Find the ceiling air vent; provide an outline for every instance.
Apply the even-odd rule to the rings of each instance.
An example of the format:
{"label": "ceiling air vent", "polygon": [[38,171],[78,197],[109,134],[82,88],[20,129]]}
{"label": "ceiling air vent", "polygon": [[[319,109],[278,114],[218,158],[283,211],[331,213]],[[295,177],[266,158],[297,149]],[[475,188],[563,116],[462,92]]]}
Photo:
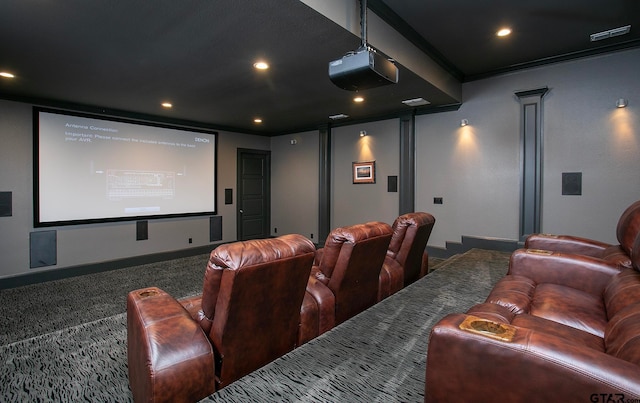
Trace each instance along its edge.
{"label": "ceiling air vent", "polygon": [[420,97],[420,98],[409,99],[407,100],[403,100],[402,103],[408,106],[412,107],[416,107],[430,104],[430,102]]}
{"label": "ceiling air vent", "polygon": [[596,33],[590,35],[590,40],[593,42],[613,37],[626,34],[630,32],[631,25],[627,25],[622,27],[612,29]]}

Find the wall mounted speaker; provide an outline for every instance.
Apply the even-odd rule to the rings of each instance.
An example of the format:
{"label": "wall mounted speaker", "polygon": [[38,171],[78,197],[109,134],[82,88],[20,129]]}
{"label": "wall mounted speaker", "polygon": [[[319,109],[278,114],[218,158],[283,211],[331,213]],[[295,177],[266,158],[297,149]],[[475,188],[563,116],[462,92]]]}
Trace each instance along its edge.
{"label": "wall mounted speaker", "polygon": [[143,240],[147,240],[148,238],[148,221],[144,220],[146,221],[137,221],[136,224],[136,240],[138,241]]}
{"label": "wall mounted speaker", "polygon": [[0,217],[7,217],[12,216],[12,192],[0,192]]}
{"label": "wall mounted speaker", "polygon": [[50,231],[43,231],[31,232],[29,236],[30,246],[30,268],[35,268],[49,266],[57,264],[57,233],[54,229]]}
{"label": "wall mounted speaker", "polygon": [[388,192],[397,192],[398,190],[398,176],[388,176]]}
{"label": "wall mounted speaker", "polygon": [[221,241],[223,237],[222,236],[222,216],[211,216],[210,219],[210,242],[219,241]]}
{"label": "wall mounted speaker", "polygon": [[562,195],[582,195],[582,172],[566,172],[562,174]]}

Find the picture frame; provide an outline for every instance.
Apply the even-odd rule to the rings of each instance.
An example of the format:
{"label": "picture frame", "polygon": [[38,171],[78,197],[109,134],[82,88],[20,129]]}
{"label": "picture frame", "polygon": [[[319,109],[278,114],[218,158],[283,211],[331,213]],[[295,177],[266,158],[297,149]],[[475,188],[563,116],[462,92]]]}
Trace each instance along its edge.
{"label": "picture frame", "polygon": [[367,161],[363,162],[352,162],[352,172],[353,184],[371,184],[376,182],[375,173],[375,161]]}

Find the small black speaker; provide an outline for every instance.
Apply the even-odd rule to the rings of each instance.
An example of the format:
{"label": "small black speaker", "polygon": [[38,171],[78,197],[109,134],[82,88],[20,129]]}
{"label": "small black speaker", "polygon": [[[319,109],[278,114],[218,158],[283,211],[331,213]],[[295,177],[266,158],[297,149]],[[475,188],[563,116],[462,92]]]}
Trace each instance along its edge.
{"label": "small black speaker", "polygon": [[136,224],[136,240],[138,241],[143,240],[147,240],[148,238],[148,221],[144,220],[146,221],[137,221]]}
{"label": "small black speaker", "polygon": [[562,195],[582,195],[582,172],[566,172],[562,174]]}
{"label": "small black speaker", "polygon": [[396,176],[388,176],[388,192],[396,192],[398,191],[398,187],[397,183],[398,181],[398,177]]}
{"label": "small black speaker", "polygon": [[0,217],[7,217],[12,216],[12,192],[0,192]]}
{"label": "small black speaker", "polygon": [[54,229],[50,231],[43,231],[31,232],[29,236],[30,246],[30,268],[35,268],[49,266],[57,264],[57,233]]}
{"label": "small black speaker", "polygon": [[223,240],[222,239],[222,216],[211,216],[210,219],[210,242],[219,241]]}

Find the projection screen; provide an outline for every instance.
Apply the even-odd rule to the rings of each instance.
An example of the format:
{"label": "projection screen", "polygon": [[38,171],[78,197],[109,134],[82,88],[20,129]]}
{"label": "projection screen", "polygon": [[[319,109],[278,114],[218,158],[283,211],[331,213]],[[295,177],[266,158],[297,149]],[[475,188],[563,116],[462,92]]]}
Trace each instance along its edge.
{"label": "projection screen", "polygon": [[216,214],[216,185],[217,133],[158,124],[35,107],[34,112],[34,221],[35,227],[101,222],[132,220],[144,218],[204,215]]}

